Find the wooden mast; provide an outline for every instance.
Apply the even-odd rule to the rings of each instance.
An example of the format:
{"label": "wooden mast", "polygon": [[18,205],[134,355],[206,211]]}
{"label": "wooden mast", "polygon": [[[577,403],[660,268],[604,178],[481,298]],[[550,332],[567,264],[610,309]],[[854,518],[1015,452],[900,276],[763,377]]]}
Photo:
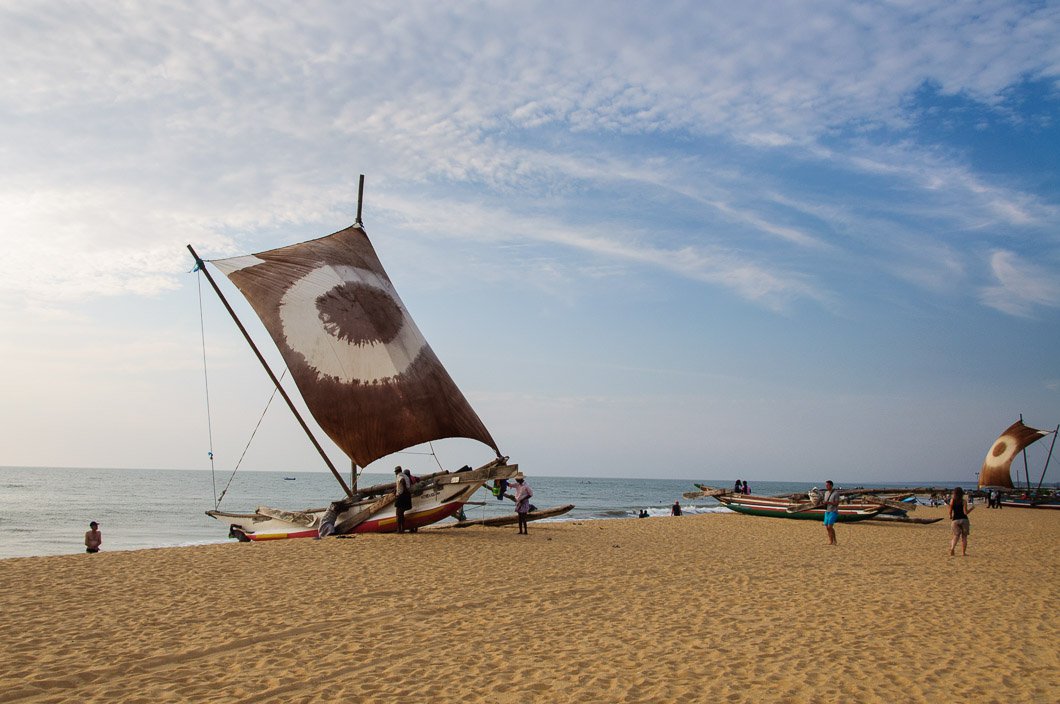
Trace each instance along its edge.
{"label": "wooden mast", "polygon": [[354,224],[359,227],[363,227],[362,214],[362,207],[364,184],[365,177],[362,173],[359,177],[358,193],[356,218]]}
{"label": "wooden mast", "polygon": [[1060,434],[1060,426],[1059,424],[1053,432],[1054,437],[1051,442],[1050,447],[1042,473],[1040,480],[1034,492],[1033,496],[1036,496],[1040,490],[1051,458],[1058,434]]}
{"label": "wooden mast", "polygon": [[348,497],[353,498],[353,493],[320,445],[274,373],[271,369],[261,353],[206,267],[204,262],[189,243],[187,247],[196,261],[197,268],[202,271],[241,332],[280,394],[287,403],[291,411],[317,451]]}
{"label": "wooden mast", "polygon": [[[1028,460],[1027,458],[1026,447],[1023,447],[1022,453],[1024,461],[1025,469],[1026,486],[1028,493],[1030,490],[1030,485]],[[1019,417],[1020,423],[1024,423],[1023,422],[1022,412]],[[1018,469],[1017,471],[1017,477],[1018,475]]]}

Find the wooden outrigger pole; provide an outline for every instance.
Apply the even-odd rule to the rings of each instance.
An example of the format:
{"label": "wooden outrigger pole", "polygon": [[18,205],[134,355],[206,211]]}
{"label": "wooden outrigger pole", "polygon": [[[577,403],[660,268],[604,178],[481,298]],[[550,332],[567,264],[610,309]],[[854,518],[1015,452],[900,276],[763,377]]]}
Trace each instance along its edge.
{"label": "wooden outrigger pole", "polygon": [[1051,442],[1049,451],[1043,469],[1041,477],[1033,495],[1036,496],[1040,490],[1049,465],[1058,434],[1060,434],[1060,426],[1059,424],[1053,432],[1054,437]]}
{"label": "wooden outrigger pole", "polygon": [[204,261],[197,254],[190,243],[186,246],[196,261],[197,268],[202,271],[262,365],[278,391],[286,402],[302,428],[348,497],[354,499],[354,494],[342,477],[313,434],[274,373],[268,364],[206,267]]}
{"label": "wooden outrigger pole", "polygon": [[[1030,488],[1029,469],[1026,448],[1025,446],[1022,450],[1022,454],[1024,462],[1025,468],[1025,474],[1027,491],[1029,492]],[[1023,416],[1020,412],[1019,418],[1021,425],[1023,422]],[[1018,469],[1017,471],[1017,477],[1018,475]]]}

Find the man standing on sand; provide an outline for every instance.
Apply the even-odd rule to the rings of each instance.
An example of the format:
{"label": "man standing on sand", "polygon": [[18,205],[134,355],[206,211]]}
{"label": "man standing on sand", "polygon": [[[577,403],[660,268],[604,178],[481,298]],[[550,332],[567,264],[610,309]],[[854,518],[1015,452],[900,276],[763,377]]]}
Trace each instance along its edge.
{"label": "man standing on sand", "polygon": [[825,484],[825,493],[823,499],[823,504],[825,508],[824,523],[829,540],[829,545],[837,545],[836,537],[834,526],[838,518],[838,514],[840,499],[839,491],[835,489],[832,480],[827,480]]}
{"label": "man standing on sand", "polygon": [[401,467],[397,466],[394,471],[395,475],[395,490],[396,498],[395,507],[397,519],[397,532],[402,534],[405,530],[405,512],[412,506],[410,480],[404,475]]}
{"label": "man standing on sand", "polygon": [[529,485],[525,483],[524,475],[520,472],[515,475],[514,496],[516,503],[516,511],[518,520],[519,534],[528,534],[527,522],[527,515],[530,510],[530,499],[533,495],[533,492]]}
{"label": "man standing on sand", "polygon": [[89,525],[91,529],[85,533],[85,539],[86,553],[98,553],[102,542],[102,536],[101,532],[98,528],[99,524],[93,520]]}

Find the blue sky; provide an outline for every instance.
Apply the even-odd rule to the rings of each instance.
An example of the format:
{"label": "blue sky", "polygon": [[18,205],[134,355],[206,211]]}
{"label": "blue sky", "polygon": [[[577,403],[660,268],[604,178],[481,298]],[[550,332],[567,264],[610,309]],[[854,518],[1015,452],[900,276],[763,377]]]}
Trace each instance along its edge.
{"label": "blue sky", "polygon": [[[212,258],[257,251],[339,230],[355,217],[357,174],[367,174],[365,226],[418,325],[504,450],[528,472],[545,475],[860,481],[973,480],[992,439],[1022,412],[1029,424],[1051,428],[1060,422],[1060,7],[1048,2],[769,2],[768,9],[729,3],[381,2],[114,4],[12,2],[0,9],[0,162],[0,236],[6,256],[0,287],[0,465],[209,468],[197,286],[185,244]],[[215,452],[219,468],[233,466],[270,393],[267,380],[214,299],[204,299]],[[282,408],[269,410],[244,466],[281,471],[321,469],[319,459]],[[490,451],[459,440],[438,447],[448,465],[485,461]]]}

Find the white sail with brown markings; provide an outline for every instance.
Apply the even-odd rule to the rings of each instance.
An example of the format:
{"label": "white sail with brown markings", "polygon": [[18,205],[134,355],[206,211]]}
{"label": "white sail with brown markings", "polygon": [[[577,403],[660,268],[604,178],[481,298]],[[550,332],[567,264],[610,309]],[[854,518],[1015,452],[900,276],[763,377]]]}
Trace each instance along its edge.
{"label": "white sail with brown markings", "polygon": [[978,487],[995,487],[1014,488],[1010,472],[1010,465],[1018,453],[1050,432],[1040,430],[1027,426],[1020,420],[1014,423],[1001,434],[988,451],[979,475]]}
{"label": "white sail with brown markings", "polygon": [[358,466],[365,467],[376,459],[420,443],[451,437],[471,438],[489,446],[500,456],[496,443],[419,331],[397,293],[362,228],[353,226],[322,238],[246,256],[211,261],[245,296],[274,340],[308,408],[322,429]]}

